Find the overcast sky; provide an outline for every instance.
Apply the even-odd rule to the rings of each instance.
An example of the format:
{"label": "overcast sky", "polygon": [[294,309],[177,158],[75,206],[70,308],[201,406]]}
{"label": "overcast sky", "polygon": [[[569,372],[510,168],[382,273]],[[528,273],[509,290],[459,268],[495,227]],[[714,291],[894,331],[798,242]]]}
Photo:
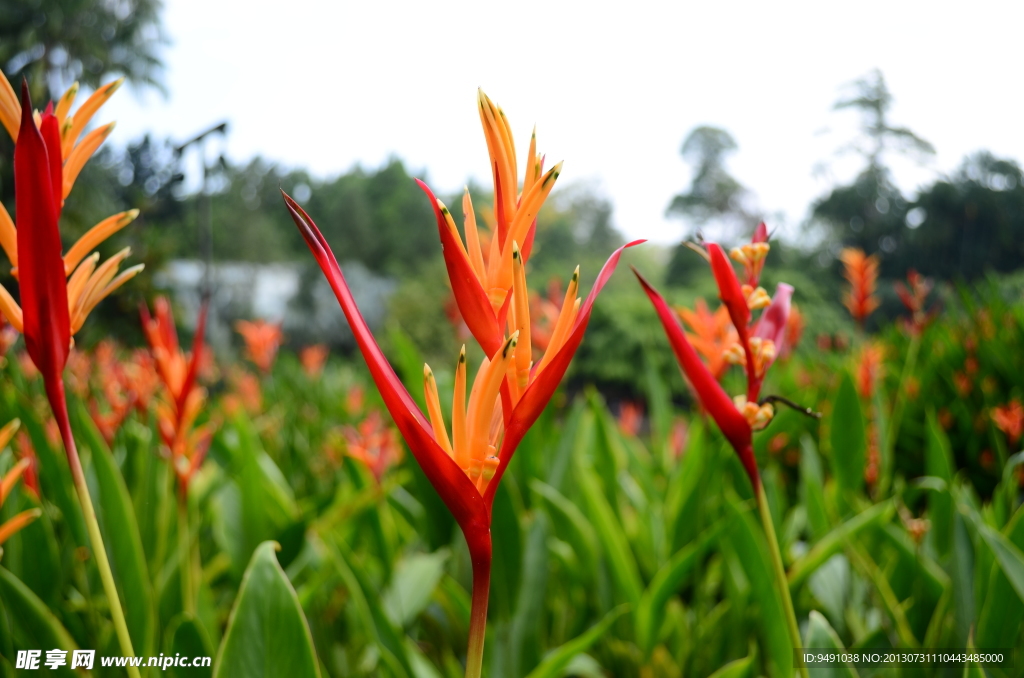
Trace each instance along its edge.
{"label": "overcast sky", "polygon": [[[728,165],[765,211],[782,215],[775,225],[795,235],[811,201],[835,182],[851,178],[860,164],[853,158],[837,159],[834,152],[853,138],[857,114],[831,111],[845,84],[880,67],[895,97],[891,122],[909,127],[934,144],[938,154],[925,167],[899,163],[897,178],[906,191],[956,167],[965,154],[983,148],[1017,159],[1024,158],[1021,31],[1024,3],[976,2],[945,10],[953,3],[869,2],[842,3],[724,2],[675,3],[632,0],[615,5],[586,2],[319,2],[312,0],[165,0],[164,25],[170,44],[163,52],[169,96],[129,90],[117,94],[103,112],[119,122],[113,138],[120,145],[148,131],[180,141],[224,119],[231,123],[225,151],[236,162],[258,155],[326,177],[345,172],[357,163],[371,169],[396,154],[414,171],[425,170],[436,191],[454,191],[472,176],[490,186],[486,151],[474,100],[480,86],[507,112],[522,158],[536,122],[539,148],[552,161],[565,160],[561,182],[594,181],[614,204],[616,225],[628,235],[669,242],[681,236],[683,223],[663,216],[671,197],[688,186],[689,171],[678,152],[683,138],[696,125],[711,124],[728,129],[740,146]],[[830,174],[814,173],[821,161],[830,163]]]}

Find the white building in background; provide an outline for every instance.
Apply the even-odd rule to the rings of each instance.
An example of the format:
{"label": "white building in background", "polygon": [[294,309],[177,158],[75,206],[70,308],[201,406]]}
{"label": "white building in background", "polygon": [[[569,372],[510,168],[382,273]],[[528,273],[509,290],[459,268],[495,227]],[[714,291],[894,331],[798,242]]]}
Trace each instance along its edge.
{"label": "white building in background", "polygon": [[[232,345],[233,325],[236,320],[261,318],[274,322],[283,321],[286,340],[302,344],[322,342],[333,345],[349,345],[354,340],[332,290],[315,263],[255,264],[232,262],[214,264],[211,273],[212,294],[207,333],[209,342],[219,350]],[[205,276],[205,264],[198,260],[172,260],[155,276],[154,283],[169,293],[181,311],[177,318],[180,327],[193,330],[199,313]],[[394,280],[376,275],[358,261],[342,263],[346,280],[367,323],[375,330],[382,325],[386,315],[387,303],[397,284]]]}

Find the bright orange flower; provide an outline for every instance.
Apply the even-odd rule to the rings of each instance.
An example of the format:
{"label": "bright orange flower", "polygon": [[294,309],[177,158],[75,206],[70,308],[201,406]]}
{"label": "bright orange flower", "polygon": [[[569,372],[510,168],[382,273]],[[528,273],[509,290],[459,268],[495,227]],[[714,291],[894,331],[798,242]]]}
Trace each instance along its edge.
{"label": "bright orange flower", "polygon": [[[0,544],[4,543],[8,538],[29,524],[41,515],[42,511],[38,508],[32,508],[19,513],[0,525]],[[31,459],[23,458],[14,465],[0,480],[0,506],[2,506],[10,492],[19,479],[30,469]],[[20,420],[14,419],[0,429],[0,452],[6,447],[20,426]]]}
{"label": "bright orange flower", "polygon": [[401,459],[402,450],[394,428],[386,423],[380,412],[375,410],[371,412],[356,426],[345,426],[341,428],[341,434],[345,442],[344,453],[348,456],[361,462],[370,470],[379,485],[387,470]]}
{"label": "bright orange flower", "polygon": [[206,390],[197,384],[198,367],[204,348],[203,342],[207,308],[205,303],[200,311],[191,353],[186,355],[180,349],[175,325],[169,302],[165,297],[158,297],[154,303],[154,313],[152,317],[146,305],[141,306],[142,326],[154,361],[163,383],[165,396],[157,405],[157,420],[161,437],[168,451],[172,467],[177,477],[179,491],[182,497],[187,496],[189,482],[203,461],[212,435],[209,425],[196,425],[196,421],[206,404]]}
{"label": "bright orange flower", "polygon": [[806,325],[806,320],[796,304],[791,304],[790,314],[787,320],[785,333],[782,345],[779,351],[779,357],[782,359],[789,357],[795,349],[799,343]]}
{"label": "bright orange flower", "polygon": [[1010,445],[1016,445],[1024,433],[1024,406],[1018,399],[1014,399],[1002,406],[993,408],[991,412],[991,418],[996,427],[1006,435]]}
{"label": "bright orange flower", "polygon": [[720,305],[715,312],[711,313],[703,299],[697,298],[693,310],[680,306],[675,308],[676,312],[691,330],[685,334],[692,345],[705,360],[709,370],[716,379],[720,379],[730,364],[727,358],[727,352],[734,347],[738,347],[739,337],[731,322],[728,309],[725,305]]}
{"label": "bright orange flower", "polygon": [[421,468],[454,517],[465,536],[472,563],[473,584],[467,676],[480,676],[492,555],[491,509],[500,480],[519,443],[552,397],[584,335],[596,296],[612,274],[624,247],[612,253],[585,301],[578,296],[579,270],[573,273],[551,338],[540,360],[533,360],[529,291],[526,284],[526,265],[532,248],[538,212],[555,184],[562,164],[543,172],[543,157],[537,155],[535,136],[530,143],[521,192],[514,144],[504,112],[480,91],[477,102],[494,178],[495,225],[486,255],[469,195],[463,196],[465,242],[451,214],[422,181],[418,182],[433,206],[447,272],[460,313],[485,355],[470,389],[465,347],[456,364],[451,426],[445,426],[433,372],[424,365],[424,389],[428,416],[421,412],[385,358],[362,317],[336,259],[319,229],[302,207],[285,195],[287,208],[336,295],[389,412]]}
{"label": "bright orange flower", "polygon": [[863,250],[856,248],[844,248],[840,254],[840,258],[844,265],[844,277],[851,283],[851,288],[844,298],[844,303],[852,316],[862,327],[867,317],[878,307],[879,302],[875,294],[879,263],[877,255],[866,255]]}
{"label": "bright orange flower", "polygon": [[857,363],[857,386],[861,397],[871,402],[873,397],[885,355],[885,347],[880,343],[868,343],[862,348]]}
{"label": "bright orange flower", "polygon": [[634,402],[623,402],[620,408],[618,418],[618,423],[620,431],[625,435],[630,436],[635,436],[639,433],[643,418],[643,411],[642,406]]}
{"label": "bright orange flower", "polygon": [[930,313],[924,309],[933,286],[932,282],[921,275],[914,269],[910,269],[907,274],[907,284],[898,281],[893,285],[901,301],[911,316],[904,321],[906,329],[912,334],[920,334],[934,316],[934,312]]}
{"label": "bright orange flower", "polygon": [[[12,266],[12,275],[20,281],[22,301],[33,307],[23,309],[4,288],[0,285],[0,310],[15,329],[23,333],[28,326],[27,344],[31,353],[35,352],[37,319],[37,301],[44,303],[48,314],[54,305],[67,306],[66,321],[62,309],[53,310],[60,318],[47,316],[46,323],[53,326],[40,332],[56,332],[55,341],[70,343],[71,336],[78,332],[90,312],[100,301],[142,270],[143,264],[133,266],[118,274],[118,268],[131,252],[127,247],[97,267],[100,255],[92,250],[137,217],[138,210],[123,212],[104,219],[86,233],[61,257],[57,224],[64,201],[85,164],[113,129],[113,122],[82,136],[89,121],[120,85],[123,79],[108,84],[95,91],[73,116],[69,113],[78,92],[77,82],[63,95],[55,107],[52,102],[42,114],[33,113],[25,84],[20,102],[5,77],[0,73],[0,119],[16,144],[16,164],[23,170],[19,175],[22,188],[16,190],[17,227],[5,208],[0,204],[0,244]],[[21,281],[21,269],[29,270],[29,277]],[[53,357],[58,360],[67,349],[63,347]],[[41,354],[32,356],[37,363]]]}
{"label": "bright orange flower", "polygon": [[351,416],[355,416],[361,413],[364,407],[365,393],[363,387],[357,384],[350,387],[346,395],[345,402],[345,411]]}
{"label": "bright orange flower", "polygon": [[322,372],[326,363],[329,353],[329,348],[323,344],[316,344],[303,348],[300,352],[299,357],[301,365],[308,376],[312,378],[318,377]]}
{"label": "bright orange flower", "polygon": [[235,368],[229,371],[228,380],[232,387],[232,391],[223,398],[223,407],[230,418],[242,411],[246,412],[251,416],[259,413],[262,409],[262,390],[259,379],[253,374],[247,371]]}
{"label": "bright orange flower", "polygon": [[242,336],[246,346],[246,355],[263,373],[269,373],[275,360],[278,350],[283,338],[281,323],[271,323],[260,319],[255,321],[240,320],[235,324],[236,329]]}

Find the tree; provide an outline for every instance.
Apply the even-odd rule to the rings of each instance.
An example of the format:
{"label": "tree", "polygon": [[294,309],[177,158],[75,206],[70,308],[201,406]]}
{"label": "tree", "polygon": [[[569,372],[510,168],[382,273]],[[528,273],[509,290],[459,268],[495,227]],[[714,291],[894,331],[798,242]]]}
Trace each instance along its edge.
{"label": "tree", "polygon": [[[689,190],[673,197],[666,214],[683,217],[698,228],[713,222],[725,225],[730,235],[751,230],[760,217],[745,208],[744,203],[749,194],[746,188],[730,175],[725,165],[726,157],[737,150],[738,146],[732,136],[726,131],[716,127],[700,126],[690,132],[682,145],[681,156],[692,166],[693,176]],[[691,280],[691,273],[695,268],[686,244],[682,242],[674,249],[666,274],[666,283],[670,285],[684,285]]]}
{"label": "tree", "polygon": [[905,127],[893,126],[889,114],[894,99],[880,71],[876,70],[849,85],[854,91],[852,96],[835,102],[834,110],[853,109],[861,114],[860,136],[840,152],[854,151],[864,157],[866,166],[851,184],[837,187],[813,205],[811,218],[827,226],[833,239],[842,245],[858,247],[870,253],[880,251],[889,256],[901,246],[906,214],[906,199],[893,181],[885,158],[890,152],[921,158],[935,153],[933,146]]}
{"label": "tree", "polygon": [[54,99],[76,80],[86,87],[95,88],[113,74],[123,75],[134,84],[160,87],[162,64],[155,50],[164,42],[159,23],[160,0],[110,0],[103,2],[88,0],[0,0],[0,65],[11,80],[23,75],[30,79],[36,99],[45,100],[45,87]]}

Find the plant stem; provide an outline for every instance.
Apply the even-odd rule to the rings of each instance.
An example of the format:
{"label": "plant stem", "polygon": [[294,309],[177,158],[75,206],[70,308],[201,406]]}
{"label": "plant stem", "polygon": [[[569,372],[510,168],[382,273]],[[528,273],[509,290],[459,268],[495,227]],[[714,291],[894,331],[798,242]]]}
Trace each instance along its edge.
{"label": "plant stem", "polygon": [[911,339],[906,358],[901,374],[884,445],[882,461],[883,466],[878,487],[878,496],[885,496],[891,481],[893,456],[907,398],[907,381],[912,374],[916,364],[921,342],[920,334],[914,334]]}
{"label": "plant stem", "polygon": [[483,657],[485,640],[492,556],[490,531],[489,527],[484,530],[466,534],[472,560],[473,574],[473,585],[467,658],[465,678],[479,678],[482,674]]}
{"label": "plant stem", "polygon": [[[47,395],[65,447],[73,480],[83,514],[104,591],[107,596],[112,619],[122,652],[127,658],[135,655],[105,547],[70,425],[64,388],[63,380],[59,377],[54,383],[47,380]],[[140,678],[139,668],[129,665],[127,668],[130,678]]]}
{"label": "plant stem", "polygon": [[182,592],[182,606],[185,613],[195,614],[195,598],[193,584],[192,560],[190,550],[189,520],[187,498],[182,493],[178,493],[178,537],[179,559],[179,570]]}
{"label": "plant stem", "polygon": [[[790,634],[794,650],[802,645],[799,629],[793,605],[787,577],[773,523],[771,514],[763,484],[759,481],[757,485],[757,501],[761,520],[766,536],[772,561],[777,587],[782,600],[786,615]],[[802,678],[809,678],[808,670],[804,664],[799,670]]]}

